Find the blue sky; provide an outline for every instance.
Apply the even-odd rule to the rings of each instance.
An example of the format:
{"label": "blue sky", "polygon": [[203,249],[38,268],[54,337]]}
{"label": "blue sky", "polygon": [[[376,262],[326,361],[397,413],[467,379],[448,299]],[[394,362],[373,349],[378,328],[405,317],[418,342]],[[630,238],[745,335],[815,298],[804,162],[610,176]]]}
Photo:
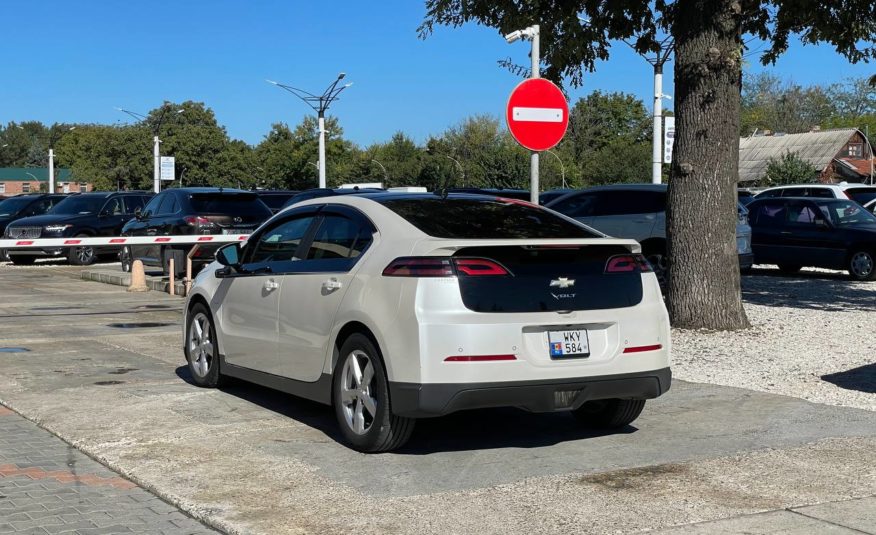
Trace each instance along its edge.
{"label": "blue sky", "polygon": [[[265,82],[266,77],[318,93],[342,70],[354,84],[333,107],[348,138],[362,145],[387,139],[400,129],[421,141],[474,113],[502,114],[507,97],[519,79],[498,66],[495,61],[509,56],[520,65],[528,62],[529,43],[506,44],[496,30],[472,25],[459,29],[441,27],[425,42],[415,32],[424,15],[423,1],[411,0],[313,2],[266,0],[244,2],[225,0],[112,2],[104,0],[79,1],[11,0],[4,2],[4,32],[0,47],[4,63],[0,80],[0,121],[86,122],[111,123],[127,120],[114,106],[145,112],[165,101],[197,100],[212,108],[231,136],[257,144],[275,121],[297,124],[310,110],[292,96]],[[828,47],[794,45],[770,70],[803,85],[833,82],[849,76],[868,76],[876,71],[873,65],[850,65]],[[586,75],[583,87],[570,90],[571,101],[594,90],[631,92],[644,100],[650,109],[652,85],[650,65],[622,44],[613,48],[611,60],[598,65],[596,73]],[[666,76],[665,92],[673,94],[671,75]],[[752,58],[751,71],[764,69]]]}

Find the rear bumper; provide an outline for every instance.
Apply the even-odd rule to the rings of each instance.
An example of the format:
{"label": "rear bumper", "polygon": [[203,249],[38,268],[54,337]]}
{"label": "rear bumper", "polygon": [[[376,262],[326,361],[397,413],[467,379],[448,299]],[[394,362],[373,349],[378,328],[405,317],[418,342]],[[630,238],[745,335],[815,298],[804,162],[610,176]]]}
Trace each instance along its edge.
{"label": "rear bumper", "polygon": [[390,382],[389,386],[393,413],[400,416],[421,418],[439,416],[462,410],[493,407],[517,407],[533,412],[551,412],[577,409],[586,401],[615,398],[630,399],[649,399],[658,397],[670,389],[671,381],[671,370],[667,367],[651,371],[613,375],[547,380],[480,383],[435,383],[425,384]]}

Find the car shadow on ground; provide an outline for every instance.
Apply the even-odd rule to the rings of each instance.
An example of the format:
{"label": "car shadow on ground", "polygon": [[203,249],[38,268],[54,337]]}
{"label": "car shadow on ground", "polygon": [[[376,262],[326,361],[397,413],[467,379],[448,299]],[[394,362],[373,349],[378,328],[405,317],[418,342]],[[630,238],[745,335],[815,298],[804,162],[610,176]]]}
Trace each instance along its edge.
{"label": "car shadow on ground", "polygon": [[782,274],[776,269],[754,269],[751,276],[744,276],[741,281],[743,302],[764,306],[802,308],[830,311],[853,310],[874,310],[876,306],[876,283],[851,281],[846,275],[838,273],[803,271],[792,276]]}
{"label": "car shadow on ground", "polygon": [[831,374],[824,375],[820,378],[841,388],[851,390],[855,390],[866,393],[876,393],[876,363],[873,363],[848,370]]}
{"label": "car shadow on ground", "polygon": [[[615,435],[635,433],[639,429],[634,426],[611,430],[592,429],[582,426],[567,412],[533,414],[513,407],[464,411],[441,417],[420,419],[408,444],[393,453],[405,455],[425,455],[442,452],[511,448],[534,448],[550,446],[565,442]],[[302,423],[320,431],[339,444],[344,444],[332,407],[236,379],[221,387],[221,391]],[[178,377],[191,384],[195,385],[187,366],[180,366],[175,370]]]}

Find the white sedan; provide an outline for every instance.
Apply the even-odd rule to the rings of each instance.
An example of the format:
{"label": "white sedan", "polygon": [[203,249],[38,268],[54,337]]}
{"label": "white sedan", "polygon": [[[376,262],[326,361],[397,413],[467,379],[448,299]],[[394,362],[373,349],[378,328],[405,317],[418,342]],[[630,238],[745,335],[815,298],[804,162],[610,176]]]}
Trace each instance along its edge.
{"label": "white sedan", "polygon": [[198,275],[185,304],[184,350],[195,383],[213,388],[230,376],[332,405],[345,439],[355,449],[369,453],[400,448],[410,436],[417,418],[438,416],[465,409],[510,406],[538,412],[569,411],[587,426],[625,427],[640,415],[646,400],[667,392],[671,383],[669,322],[656,277],[634,240],[609,238],[553,211],[516,200],[482,196],[384,193],[309,200],[278,213],[250,236],[244,247],[233,243],[219,250],[216,261]]}

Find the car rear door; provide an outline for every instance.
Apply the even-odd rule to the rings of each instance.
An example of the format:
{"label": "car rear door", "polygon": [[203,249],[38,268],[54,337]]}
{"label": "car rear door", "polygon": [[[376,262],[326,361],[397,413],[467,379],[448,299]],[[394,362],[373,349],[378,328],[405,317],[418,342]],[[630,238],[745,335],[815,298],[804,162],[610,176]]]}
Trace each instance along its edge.
{"label": "car rear door", "polygon": [[[303,210],[274,222],[253,237],[245,248],[241,270],[222,280],[216,294],[223,296],[218,311],[222,333],[223,352],[228,363],[276,375],[283,375],[277,365],[278,318],[281,289],[284,273],[295,270],[296,265],[303,262],[301,255],[317,218],[315,209]],[[299,301],[295,305],[309,311],[312,303]]]}
{"label": "car rear door", "polygon": [[[156,217],[160,206],[169,193],[161,193],[150,200],[142,210],[140,219],[132,222],[128,225],[126,231],[128,235],[141,237],[146,236],[154,236],[154,230],[151,229],[151,220]],[[131,245],[132,259],[140,259],[149,264],[155,265],[160,264],[159,251],[159,246],[155,244],[150,244],[146,245]]]}
{"label": "car rear door", "polygon": [[567,216],[587,225],[591,225],[594,208],[597,202],[598,196],[597,192],[583,192],[561,197],[553,203],[549,203],[548,208]]}
{"label": "car rear door", "polygon": [[338,309],[349,287],[359,260],[373,240],[374,227],[360,212],[346,207],[326,207],[320,214],[318,225],[303,261],[295,263],[290,271],[283,275],[279,313],[279,353],[271,373],[308,382],[317,381],[322,374],[329,351],[330,337]]}
{"label": "car rear door", "polygon": [[755,257],[755,263],[777,264],[782,263],[791,263],[787,255],[787,243],[786,226],[787,202],[777,198],[766,200],[758,201],[749,206],[749,223],[752,229],[752,251]]}

